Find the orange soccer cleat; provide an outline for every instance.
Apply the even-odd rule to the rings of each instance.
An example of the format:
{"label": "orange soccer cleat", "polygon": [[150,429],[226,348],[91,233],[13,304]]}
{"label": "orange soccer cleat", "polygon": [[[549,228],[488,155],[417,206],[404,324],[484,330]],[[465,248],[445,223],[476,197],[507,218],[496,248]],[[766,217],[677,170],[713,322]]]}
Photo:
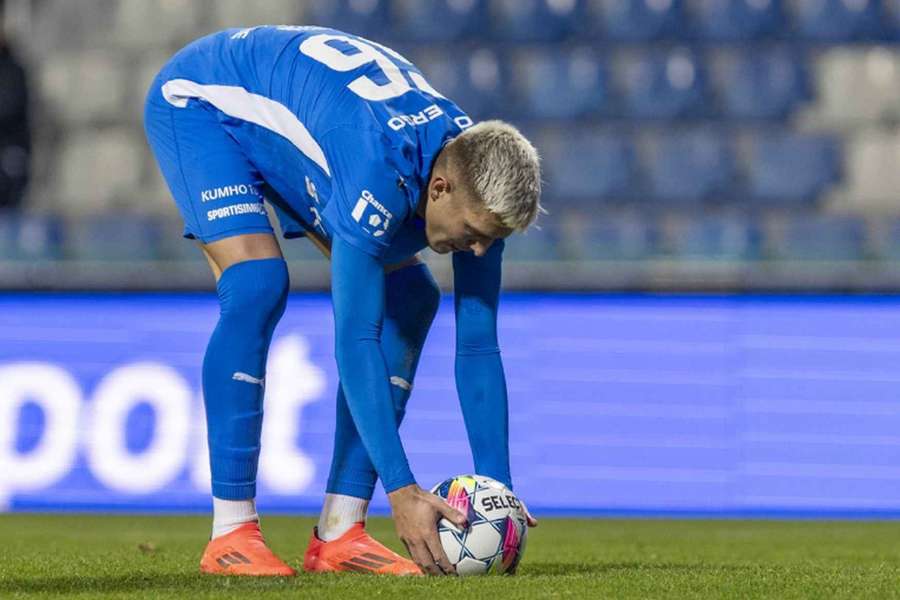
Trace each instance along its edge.
{"label": "orange soccer cleat", "polygon": [[351,572],[405,576],[406,575],[418,576],[423,574],[415,563],[390,550],[367,534],[362,522],[354,524],[341,538],[325,543],[317,537],[317,528],[314,528],[304,559],[303,569],[308,572]]}
{"label": "orange soccer cleat", "polygon": [[293,576],[297,573],[273,553],[265,543],[257,522],[250,522],[242,525],[232,532],[211,540],[207,546],[201,559],[200,568],[201,572],[222,575],[277,576]]}

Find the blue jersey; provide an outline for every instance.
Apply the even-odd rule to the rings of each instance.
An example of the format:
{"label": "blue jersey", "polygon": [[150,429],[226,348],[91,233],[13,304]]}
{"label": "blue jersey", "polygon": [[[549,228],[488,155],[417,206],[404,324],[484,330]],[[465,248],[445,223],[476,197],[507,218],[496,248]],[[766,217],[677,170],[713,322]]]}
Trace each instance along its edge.
{"label": "blue jersey", "polygon": [[[379,338],[385,314],[385,264],[401,262],[427,245],[423,221],[415,214],[419,198],[426,187],[434,159],[446,143],[473,123],[467,115],[430,86],[418,69],[395,51],[363,38],[320,27],[268,26],[224,31],[196,41],[177,53],[153,81],[145,107],[145,133],[185,221],[185,236],[209,243],[236,235],[272,232],[264,200],[274,207],[287,238],[314,232],[332,244],[332,289],[335,311],[337,361],[347,405],[365,451],[389,492],[414,482],[397,430],[398,418],[392,399],[392,381]],[[460,251],[453,256],[458,331],[456,378],[476,465],[481,472],[509,483],[505,381],[496,338],[496,313],[503,242],[499,239],[482,258]],[[357,474],[372,471],[363,464],[350,469]]]}
{"label": "blue jersey", "polygon": [[[291,238],[311,229],[330,241],[335,235],[387,263],[401,260],[426,246],[423,222],[414,214],[422,189],[426,186],[433,160],[444,145],[473,122],[457,105],[432,88],[418,69],[400,54],[378,43],[332,29],[302,26],[266,26],[222,31],[196,41],[177,53],[161,72],[148,97],[147,136],[154,142],[152,118],[151,104],[159,107],[163,98],[168,108],[192,108],[198,103],[211,112],[259,176],[258,182],[235,180],[235,159],[224,159],[220,168],[204,166],[204,171],[221,171],[220,176],[206,176],[192,189],[180,190],[190,198],[180,200],[155,143],[154,148],[180,206],[186,202],[193,204],[189,211],[182,205],[182,214],[190,213],[202,230],[214,223],[214,231],[186,232],[207,242],[222,237],[218,231],[235,231],[233,225],[245,220],[253,230],[258,226],[262,196],[275,206],[284,234]],[[221,147],[217,140],[207,140],[198,146]],[[177,135],[184,135],[191,125],[181,125]],[[186,159],[180,158],[183,173]]]}

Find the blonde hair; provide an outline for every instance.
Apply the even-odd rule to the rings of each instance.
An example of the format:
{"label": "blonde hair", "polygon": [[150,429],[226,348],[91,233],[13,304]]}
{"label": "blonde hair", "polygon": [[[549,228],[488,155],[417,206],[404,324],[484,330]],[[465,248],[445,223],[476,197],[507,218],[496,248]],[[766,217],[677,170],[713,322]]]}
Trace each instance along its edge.
{"label": "blonde hair", "polygon": [[517,128],[501,120],[487,120],[479,123],[465,130],[447,146],[448,157],[468,189],[479,199],[486,210],[497,216],[505,227],[518,231],[523,231],[533,224],[539,214],[546,212],[540,204],[541,186],[541,175],[540,160],[537,150]]}

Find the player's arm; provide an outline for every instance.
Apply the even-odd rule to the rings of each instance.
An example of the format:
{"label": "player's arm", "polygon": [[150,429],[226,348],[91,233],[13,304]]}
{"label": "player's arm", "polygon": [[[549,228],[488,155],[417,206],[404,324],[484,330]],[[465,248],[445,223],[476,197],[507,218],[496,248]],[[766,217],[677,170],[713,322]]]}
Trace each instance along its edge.
{"label": "player's arm", "polygon": [[380,345],[384,306],[384,281],[383,268],[376,258],[336,237],[332,250],[332,288],[336,333],[336,357],[339,374],[354,422],[387,493],[415,483],[399,435],[391,400],[389,376]]}
{"label": "player's arm", "polygon": [[332,246],[332,290],[336,336],[336,359],[341,382],[354,424],[390,499],[398,534],[407,546],[413,559],[427,572],[454,572],[439,542],[435,525],[442,515],[461,526],[465,521],[465,517],[435,496],[424,491],[416,484],[400,439],[392,402],[388,371],[380,343],[384,309],[384,276],[382,264],[372,255],[335,236]]}
{"label": "player's arm", "polygon": [[[494,242],[483,257],[478,257],[468,252],[458,252],[453,254],[456,325],[456,347],[455,370],[456,385],[474,460],[475,472],[496,479],[512,489],[509,461],[508,402],[506,382],[497,335],[497,314],[501,281],[502,258],[505,242],[501,239]],[[526,511],[529,526],[538,524]]]}
{"label": "player's arm", "polygon": [[496,240],[481,258],[470,252],[457,252],[453,254],[454,279],[454,299],[456,318],[456,342],[455,375],[458,394],[473,455],[476,473],[493,478],[512,488],[509,464],[508,431],[508,405],[506,383],[497,335],[497,314],[500,287],[503,240]]}

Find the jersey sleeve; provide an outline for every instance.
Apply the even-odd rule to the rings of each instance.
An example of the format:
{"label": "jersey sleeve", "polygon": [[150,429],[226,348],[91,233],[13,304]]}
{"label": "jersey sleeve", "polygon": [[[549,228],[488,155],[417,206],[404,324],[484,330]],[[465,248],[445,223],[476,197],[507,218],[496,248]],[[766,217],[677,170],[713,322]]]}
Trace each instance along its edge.
{"label": "jersey sleeve", "polygon": [[385,253],[395,233],[409,214],[411,205],[400,173],[393,165],[389,140],[381,132],[363,129],[353,129],[342,127],[326,134],[324,141],[332,175],[332,195],[322,213],[322,218],[335,236],[377,258],[381,258]]}

